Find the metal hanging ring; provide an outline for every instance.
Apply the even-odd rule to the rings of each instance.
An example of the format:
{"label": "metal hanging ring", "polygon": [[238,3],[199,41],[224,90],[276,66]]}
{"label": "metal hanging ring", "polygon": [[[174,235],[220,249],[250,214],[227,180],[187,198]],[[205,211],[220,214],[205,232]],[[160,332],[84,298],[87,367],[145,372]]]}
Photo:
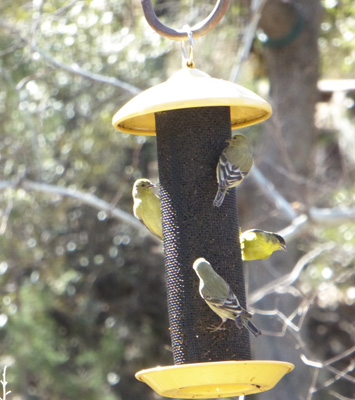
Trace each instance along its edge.
{"label": "metal hanging ring", "polygon": [[[168,38],[172,40],[183,41],[189,40],[188,34],[185,29],[180,30],[176,30],[169,27],[162,23],[158,18],[155,13],[152,5],[150,0],[141,0],[143,11],[146,19],[149,25],[158,33],[162,36]],[[228,7],[230,0],[218,0],[214,8],[208,17],[190,29],[195,39],[202,36],[214,28],[224,15]]]}

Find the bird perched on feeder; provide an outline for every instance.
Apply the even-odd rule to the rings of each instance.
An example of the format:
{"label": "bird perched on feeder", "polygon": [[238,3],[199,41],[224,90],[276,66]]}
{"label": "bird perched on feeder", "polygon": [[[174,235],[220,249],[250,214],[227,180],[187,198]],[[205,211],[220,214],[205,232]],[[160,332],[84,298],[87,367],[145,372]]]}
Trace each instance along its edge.
{"label": "bird perched on feeder", "polygon": [[244,325],[256,338],[263,333],[249,320],[253,317],[248,311],[241,306],[236,296],[226,281],[221,276],[216,273],[209,262],[203,258],[199,258],[193,263],[193,268],[197,274],[200,280],[199,291],[201,296],[207,304],[222,320],[222,321],[218,327],[214,328],[214,331],[219,330],[226,321],[228,319],[234,320],[238,328],[241,329]]}
{"label": "bird perched on feeder", "polygon": [[133,210],[135,217],[141,220],[146,227],[155,235],[162,240],[163,235],[162,232],[162,228],[160,203],[160,198],[154,193],[152,189],[155,185],[146,178],[136,180],[133,186],[132,194],[134,201]]}
{"label": "bird perched on feeder", "polygon": [[249,172],[253,163],[252,148],[250,142],[242,135],[234,135],[231,139],[227,139],[228,145],[222,152],[220,156],[216,171],[218,186],[218,191],[213,203],[215,207],[220,207],[228,190],[233,187],[238,186]]}
{"label": "bird perched on feeder", "polygon": [[265,259],[269,258],[273,252],[278,250],[282,250],[286,251],[286,244],[284,238],[276,233],[265,231],[258,229],[250,229],[240,234],[240,242],[242,259],[246,261],[254,260]]}

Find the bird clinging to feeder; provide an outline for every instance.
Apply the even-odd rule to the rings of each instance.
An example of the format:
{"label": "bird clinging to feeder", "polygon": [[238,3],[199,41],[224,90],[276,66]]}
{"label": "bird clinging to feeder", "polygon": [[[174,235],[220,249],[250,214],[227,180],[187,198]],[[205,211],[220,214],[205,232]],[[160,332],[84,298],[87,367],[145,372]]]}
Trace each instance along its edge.
{"label": "bird clinging to feeder", "polygon": [[229,319],[234,320],[238,328],[241,329],[245,327],[256,337],[261,336],[261,331],[249,320],[253,317],[249,312],[240,305],[239,301],[226,281],[221,276],[216,273],[209,262],[203,258],[199,258],[194,262],[193,267],[200,280],[199,290],[201,296],[212,310],[221,317],[222,321],[219,326],[213,329],[215,331],[220,330],[223,324]]}
{"label": "bird clinging to feeder", "polygon": [[134,184],[132,194],[134,201],[133,209],[135,217],[141,220],[146,227],[156,236],[160,239],[162,239],[162,224],[161,220],[160,199],[153,191],[152,188],[156,186],[147,179],[138,179]]}
{"label": "bird clinging to feeder", "polygon": [[226,141],[230,144],[222,152],[220,156],[216,171],[218,186],[218,190],[213,203],[217,208],[221,206],[228,189],[238,186],[248,174],[253,164],[252,146],[246,137],[242,135],[236,135]]}
{"label": "bird clinging to feeder", "polygon": [[269,258],[274,251],[282,250],[286,252],[286,245],[285,241],[283,237],[275,233],[266,231],[259,229],[250,229],[240,234],[240,242],[242,258],[245,261],[265,259]]}
{"label": "bird clinging to feeder", "polygon": [[[149,231],[161,240],[163,239],[162,235],[161,206],[161,202],[160,197],[155,194],[152,189],[156,186],[149,180],[144,177],[135,181],[132,192],[134,202],[133,207],[134,214],[146,227]],[[269,258],[274,251],[281,250],[286,251],[286,245],[283,237],[275,233],[266,231],[259,229],[251,229],[244,232],[240,232],[239,238],[240,242],[242,260],[247,261],[265,259]]]}

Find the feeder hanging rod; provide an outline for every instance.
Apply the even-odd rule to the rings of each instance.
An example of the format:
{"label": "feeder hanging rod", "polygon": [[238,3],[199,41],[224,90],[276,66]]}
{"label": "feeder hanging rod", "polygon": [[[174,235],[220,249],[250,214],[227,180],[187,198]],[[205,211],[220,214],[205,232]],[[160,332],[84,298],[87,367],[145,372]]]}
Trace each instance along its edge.
{"label": "feeder hanging rod", "polygon": [[[187,29],[176,30],[169,27],[162,23],[158,18],[155,13],[152,5],[151,0],[141,0],[143,11],[146,19],[149,25],[158,33],[162,36],[174,40],[181,41],[185,41],[189,40],[189,35]],[[202,36],[214,28],[224,15],[228,7],[230,0],[218,0],[214,8],[207,18],[200,22],[190,29],[195,39]]]}

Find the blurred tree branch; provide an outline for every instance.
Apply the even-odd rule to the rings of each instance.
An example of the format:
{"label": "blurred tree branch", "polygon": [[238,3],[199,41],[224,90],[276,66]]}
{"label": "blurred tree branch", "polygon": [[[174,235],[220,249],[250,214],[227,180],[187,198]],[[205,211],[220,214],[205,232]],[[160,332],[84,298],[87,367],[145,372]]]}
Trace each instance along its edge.
{"label": "blurred tree branch", "polygon": [[282,236],[289,239],[287,240],[292,240],[299,236],[309,228],[312,224],[331,225],[335,225],[352,222],[355,222],[355,208],[321,208],[311,207],[306,214],[303,214],[294,219],[290,225],[278,232]]}
{"label": "blurred tree branch", "polygon": [[[277,233],[291,240],[292,240],[308,229],[312,224],[327,225],[337,225],[343,223],[347,223],[351,221],[355,221],[355,208],[320,208],[312,207],[304,214],[298,216],[289,203],[272,187],[265,191],[274,201],[279,210],[281,204],[284,210],[288,210],[287,213],[291,216],[291,209],[294,216],[290,225]],[[22,188],[27,191],[38,191],[50,194],[55,194],[76,199],[94,208],[105,211],[112,217],[128,224],[138,230],[146,233],[158,243],[159,241],[155,236],[151,235],[143,225],[133,216],[92,194],[69,189],[64,187],[49,184],[20,179],[9,181],[0,181],[0,191],[9,188]],[[251,176],[263,177],[262,175],[256,168]],[[273,185],[269,181],[268,185]]]}
{"label": "blurred tree branch", "polygon": [[111,85],[118,87],[130,93],[135,95],[141,92],[142,90],[126,82],[120,80],[114,77],[111,77],[100,74],[94,73],[86,70],[82,68],[76,64],[69,65],[57,60],[40,48],[37,45],[34,40],[31,40],[23,36],[21,32],[15,27],[7,23],[7,22],[0,18],[0,27],[4,28],[10,31],[15,34],[34,52],[38,53],[41,57],[54,66],[73,74],[79,75],[83,77],[94,81]]}
{"label": "blurred tree branch", "polygon": [[274,184],[265,177],[258,168],[255,167],[251,170],[250,177],[253,181],[263,193],[268,200],[274,205],[276,209],[282,213],[282,214],[292,223],[278,232],[278,233],[289,241],[296,239],[298,237],[309,228],[312,224],[333,225],[355,221],[355,208],[321,208],[311,207],[304,213],[299,216],[293,207],[275,187]]}
{"label": "blurred tree branch", "polygon": [[251,14],[247,27],[243,35],[242,43],[238,51],[235,64],[231,72],[229,79],[230,81],[235,82],[237,79],[241,69],[244,61],[248,58],[255,36],[256,31],[261,17],[263,8],[267,0],[252,0],[250,8]]}
{"label": "blurred tree branch", "polygon": [[[249,304],[253,304],[259,301],[269,294],[277,292],[283,292],[287,291],[290,287],[299,277],[302,271],[307,265],[321,254],[326,251],[330,251],[334,248],[335,244],[331,243],[326,243],[319,246],[302,256],[298,261],[291,272],[287,274],[268,283],[267,284],[251,293],[249,297]],[[355,216],[355,209],[354,214]]]}
{"label": "blurred tree branch", "polygon": [[43,58],[51,64],[70,73],[78,75],[92,80],[98,82],[112,85],[120,88],[130,93],[135,95],[141,92],[142,90],[132,85],[122,81],[116,78],[103,75],[91,72],[84,69],[80,67],[76,64],[70,65],[63,63],[55,59],[36,45],[30,45],[32,50],[38,53]]}
{"label": "blurred tree branch", "polygon": [[259,169],[254,166],[251,171],[249,176],[268,199],[275,205],[276,209],[280,211],[292,222],[297,216],[296,212],[291,205],[281,194],[275,187],[273,183],[265,177]]}
{"label": "blurred tree branch", "polygon": [[43,183],[35,182],[23,179],[16,179],[18,180],[6,181],[0,181],[0,191],[10,188],[14,189],[21,188],[28,192],[33,191],[43,192],[43,193],[68,197],[78,200],[82,203],[97,209],[101,211],[105,211],[108,215],[129,225],[140,232],[141,232],[150,237],[157,243],[161,243],[161,241],[149,232],[143,224],[139,222],[139,220],[132,215],[116,207],[114,207],[109,203],[90,193],[86,193],[70,189],[60,186]]}

